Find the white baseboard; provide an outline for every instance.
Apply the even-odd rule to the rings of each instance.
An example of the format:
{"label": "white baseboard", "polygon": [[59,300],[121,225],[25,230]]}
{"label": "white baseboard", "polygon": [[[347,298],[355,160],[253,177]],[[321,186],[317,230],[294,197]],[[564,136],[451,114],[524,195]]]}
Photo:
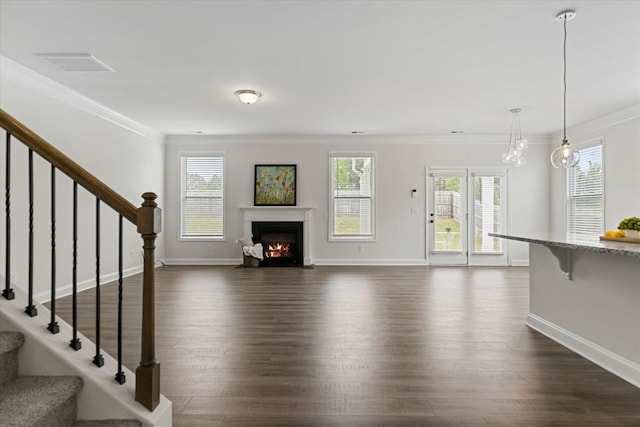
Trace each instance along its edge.
{"label": "white baseboard", "polygon": [[606,349],[546,320],[530,312],[527,319],[527,325],[533,329],[550,338],[626,381],[640,388],[640,365]]}
{"label": "white baseboard", "polygon": [[[56,287],[56,298],[64,297],[72,294],[73,286],[74,285],[70,284],[62,287]],[[89,289],[94,288],[96,284],[95,278],[77,283],[77,291],[80,292]],[[34,299],[39,303],[43,304],[51,300],[51,291],[50,290],[34,294]],[[136,266],[123,270],[123,277],[128,277],[143,272],[143,265],[141,264]],[[111,273],[100,276],[100,283],[104,284],[112,282],[118,279],[118,272],[113,272]]]}
{"label": "white baseboard", "polygon": [[[422,266],[427,265],[426,260],[422,259],[314,259],[312,261],[313,265],[340,266],[369,266],[373,265],[384,266],[394,266],[392,265],[403,266],[415,265]],[[167,258],[163,260],[165,265],[228,265],[238,265],[242,264],[242,259],[238,258],[225,259],[201,258]]]}
{"label": "white baseboard", "polygon": [[240,258],[223,259],[217,258],[164,258],[163,261],[165,265],[209,265],[213,266],[238,265],[242,264],[243,260]]}
{"label": "white baseboard", "polygon": [[513,266],[529,266],[529,259],[512,259],[510,265]]}
{"label": "white baseboard", "polygon": [[337,266],[424,266],[428,264],[425,259],[316,259],[314,259],[314,265]]}

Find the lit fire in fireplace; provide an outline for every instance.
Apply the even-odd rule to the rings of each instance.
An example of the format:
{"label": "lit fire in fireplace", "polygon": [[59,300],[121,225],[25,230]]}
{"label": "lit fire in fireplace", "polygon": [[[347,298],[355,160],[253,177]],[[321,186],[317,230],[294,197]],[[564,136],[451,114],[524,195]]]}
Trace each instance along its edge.
{"label": "lit fire in fireplace", "polygon": [[290,245],[285,243],[276,243],[272,244],[269,244],[267,249],[265,252],[265,258],[280,258],[289,256]]}

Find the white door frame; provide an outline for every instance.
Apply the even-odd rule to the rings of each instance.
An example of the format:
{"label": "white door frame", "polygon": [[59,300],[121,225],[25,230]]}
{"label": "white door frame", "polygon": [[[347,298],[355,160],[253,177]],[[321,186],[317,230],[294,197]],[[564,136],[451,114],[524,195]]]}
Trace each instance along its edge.
{"label": "white door frame", "polygon": [[[474,197],[474,182],[476,176],[499,176],[503,178],[501,189],[501,208],[503,233],[509,233],[511,220],[509,215],[510,209],[510,169],[505,167],[472,167],[464,166],[444,167],[426,166],[426,193],[425,197],[426,203],[425,213],[426,233],[425,243],[426,259],[428,265],[472,265],[503,266],[510,265],[509,245],[507,241],[502,240],[502,253],[474,253],[475,234],[472,220],[474,213],[475,202]],[[434,225],[430,222],[433,218],[429,215],[433,212],[433,174],[443,176],[462,176],[466,178],[464,185],[466,193],[464,210],[461,215],[465,222],[465,230],[463,253],[465,257],[452,257],[445,252],[434,253],[433,249],[435,244],[433,232]]]}
{"label": "white door frame", "polygon": [[[434,265],[468,265],[468,259],[467,242],[468,236],[467,226],[468,222],[466,218],[468,214],[468,192],[467,185],[468,181],[466,168],[427,168],[427,208],[426,212],[427,238],[427,252],[429,264]],[[451,177],[460,177],[460,183],[459,214],[460,226],[459,238],[460,250],[448,250],[444,249],[436,250],[436,242],[438,237],[435,232],[435,223],[437,220],[435,217],[435,193],[434,182],[435,178],[440,176]],[[445,240],[448,235],[444,235]]]}
{"label": "white door frame", "polygon": [[[468,193],[470,210],[469,208],[470,225],[473,223],[475,214],[474,186],[475,177],[487,176],[494,177],[502,177],[500,192],[501,203],[500,203],[502,219],[501,222],[502,228],[501,233],[508,233],[509,215],[508,205],[509,203],[509,193],[508,189],[509,183],[509,168],[503,167],[476,167],[471,169],[468,176],[470,192]],[[506,240],[500,239],[502,253],[475,253],[475,245],[469,245],[469,265],[505,266],[509,264],[508,245]],[[475,238],[473,227],[469,226],[469,242],[473,242]]]}

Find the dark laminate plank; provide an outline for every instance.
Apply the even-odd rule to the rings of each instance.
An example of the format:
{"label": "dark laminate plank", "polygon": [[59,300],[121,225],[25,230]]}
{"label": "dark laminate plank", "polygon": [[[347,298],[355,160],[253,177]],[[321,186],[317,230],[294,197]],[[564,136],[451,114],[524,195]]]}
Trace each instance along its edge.
{"label": "dark laminate plank", "polygon": [[[260,426],[495,425],[640,425],[640,390],[525,326],[528,304],[528,272],[527,268],[319,267],[312,269],[274,268],[244,269],[232,267],[168,267],[157,269],[156,314],[157,357],[161,364],[162,392],[174,402],[174,426]],[[135,276],[125,280],[125,365],[134,370],[139,361],[141,277]],[[101,286],[104,349],[114,355],[115,344],[116,285]],[[80,294],[79,330],[93,338],[93,290]],[[70,297],[58,300],[58,314],[68,321],[71,316]]]}
{"label": "dark laminate plank", "polygon": [[369,416],[365,415],[343,416],[324,415],[320,416],[269,416],[261,419],[248,415],[232,415],[225,417],[222,427],[261,427],[265,426],[296,427],[302,426],[309,427],[379,427],[388,426],[405,427],[428,426],[444,426],[487,427],[488,423],[484,420],[473,417],[451,417],[447,418],[416,416]]}

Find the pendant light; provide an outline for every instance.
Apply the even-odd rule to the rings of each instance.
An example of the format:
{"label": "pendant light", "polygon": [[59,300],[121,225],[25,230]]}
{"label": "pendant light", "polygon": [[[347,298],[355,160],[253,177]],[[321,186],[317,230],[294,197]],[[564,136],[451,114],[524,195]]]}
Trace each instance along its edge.
{"label": "pendant light", "polygon": [[511,164],[515,167],[521,167],[526,165],[526,158],[522,155],[523,151],[527,148],[529,143],[526,139],[522,138],[519,113],[523,110],[520,108],[515,108],[510,110],[512,117],[511,130],[508,148],[506,152],[502,154],[502,160],[504,163]]}
{"label": "pendant light", "polygon": [[566,98],[567,86],[566,82],[567,78],[566,67],[567,59],[566,61],[567,22],[575,17],[575,11],[571,10],[566,10],[556,16],[556,21],[562,21],[564,28],[564,45],[563,56],[564,68],[563,77],[564,87],[563,110],[564,115],[563,130],[563,137],[562,144],[553,151],[550,158],[552,165],[556,168],[566,168],[564,169],[575,167],[578,163],[580,158],[580,154],[578,150],[569,144],[566,135]]}

